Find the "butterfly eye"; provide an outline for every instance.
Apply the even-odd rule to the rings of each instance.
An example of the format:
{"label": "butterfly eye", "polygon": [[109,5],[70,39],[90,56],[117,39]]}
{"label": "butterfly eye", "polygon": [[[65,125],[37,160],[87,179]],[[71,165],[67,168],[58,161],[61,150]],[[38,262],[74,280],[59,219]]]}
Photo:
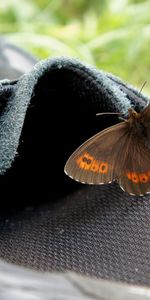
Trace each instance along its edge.
{"label": "butterfly eye", "polygon": [[138,115],[136,114],[138,113],[134,112],[131,114],[135,117]]}
{"label": "butterfly eye", "polygon": [[133,109],[131,107],[128,111],[129,113],[129,117],[137,117],[138,113]]}

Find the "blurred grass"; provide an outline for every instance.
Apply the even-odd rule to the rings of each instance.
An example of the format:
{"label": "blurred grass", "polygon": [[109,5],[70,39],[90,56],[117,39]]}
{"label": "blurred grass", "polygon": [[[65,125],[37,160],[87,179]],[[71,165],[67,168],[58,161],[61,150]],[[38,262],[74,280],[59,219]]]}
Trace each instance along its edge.
{"label": "blurred grass", "polygon": [[149,74],[150,64],[149,52],[150,38],[150,0],[145,1],[133,0],[65,0],[1,0],[0,5],[0,34],[5,36],[13,43],[29,51],[41,59],[50,56],[69,56],[78,58],[83,61],[97,66],[97,67],[117,75],[140,87],[146,79],[148,85],[143,89],[149,92],[150,88]]}

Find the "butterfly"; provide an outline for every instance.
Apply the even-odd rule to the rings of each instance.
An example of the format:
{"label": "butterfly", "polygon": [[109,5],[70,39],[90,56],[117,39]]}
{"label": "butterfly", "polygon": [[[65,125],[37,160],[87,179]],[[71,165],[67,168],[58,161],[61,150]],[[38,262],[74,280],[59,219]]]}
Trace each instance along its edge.
{"label": "butterfly", "polygon": [[138,113],[132,108],[129,109],[127,119],[123,120],[122,122],[107,128],[93,136],[80,146],[70,157],[66,163],[64,170],[67,175],[77,181],[86,184],[94,184],[96,185],[110,183],[116,180],[122,189],[132,195],[143,195],[150,192],[150,103],[142,112]]}

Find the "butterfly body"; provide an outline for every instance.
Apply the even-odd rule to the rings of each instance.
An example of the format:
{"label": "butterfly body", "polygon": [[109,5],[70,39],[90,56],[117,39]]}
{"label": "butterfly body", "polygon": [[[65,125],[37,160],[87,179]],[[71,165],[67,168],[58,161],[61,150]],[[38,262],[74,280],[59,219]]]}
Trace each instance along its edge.
{"label": "butterfly body", "polygon": [[147,137],[147,131],[148,123],[149,123],[150,126],[150,119],[149,122],[147,123],[145,122],[145,118],[144,120],[142,113],[138,113],[136,112],[132,109],[130,109],[129,112],[129,119],[125,121],[128,123],[129,123],[129,127],[131,131],[131,134],[136,135],[136,134],[141,137],[144,136],[142,137]]}
{"label": "butterfly body", "polygon": [[141,195],[150,192],[150,105],[148,105],[142,112],[138,113],[132,109],[129,109],[129,114],[128,119],[120,123],[105,129],[91,138],[79,147],[71,156],[68,160],[65,166],[65,173],[73,179],[82,183],[91,184],[100,184],[109,183],[116,180],[124,191],[134,195]]}

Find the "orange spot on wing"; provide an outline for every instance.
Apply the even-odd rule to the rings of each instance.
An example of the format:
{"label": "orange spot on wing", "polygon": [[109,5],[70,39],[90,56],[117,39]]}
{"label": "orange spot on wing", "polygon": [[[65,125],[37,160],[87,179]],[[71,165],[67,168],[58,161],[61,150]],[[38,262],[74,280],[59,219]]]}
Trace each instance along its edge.
{"label": "orange spot on wing", "polygon": [[126,174],[129,180],[130,180],[135,183],[139,183],[140,179],[139,178],[139,174],[138,174],[135,172],[127,172]]}
{"label": "orange spot on wing", "polygon": [[90,170],[88,171],[99,173],[99,172],[105,174],[108,172],[108,163],[106,162],[101,162],[97,160],[87,152],[83,153],[80,157],[77,158],[76,162],[79,167],[80,168],[86,170]]}
{"label": "orange spot on wing", "polygon": [[147,172],[147,173],[150,178],[150,171]]}
{"label": "orange spot on wing", "polygon": [[139,177],[137,173],[133,172],[132,173],[132,174],[131,178],[132,182],[137,183],[139,183]]}
{"label": "orange spot on wing", "polygon": [[[149,179],[150,175],[150,172],[146,172],[148,173],[142,173],[131,172],[127,172],[126,174],[129,180],[130,180],[135,183],[140,183],[138,182],[143,183],[147,183]],[[149,177],[148,174],[149,173]]]}
{"label": "orange spot on wing", "polygon": [[90,160],[94,160],[94,157],[92,156],[87,152],[86,151],[83,155],[83,157],[89,159]]}
{"label": "orange spot on wing", "polygon": [[89,170],[91,166],[94,159],[92,156],[91,156],[86,152],[76,160],[77,165],[82,169]]}
{"label": "orange spot on wing", "polygon": [[105,174],[108,172],[108,163],[104,162],[102,162],[101,164],[100,162],[99,172]]}
{"label": "orange spot on wing", "polygon": [[147,182],[149,179],[148,175],[146,173],[143,173],[139,174],[139,176],[140,182],[144,183],[148,183]]}
{"label": "orange spot on wing", "polygon": [[129,180],[132,180],[132,172],[127,172],[127,174],[126,174]]}
{"label": "orange spot on wing", "polygon": [[95,160],[92,162],[91,168],[90,166],[90,170],[94,172],[98,172],[99,170],[99,162]]}

